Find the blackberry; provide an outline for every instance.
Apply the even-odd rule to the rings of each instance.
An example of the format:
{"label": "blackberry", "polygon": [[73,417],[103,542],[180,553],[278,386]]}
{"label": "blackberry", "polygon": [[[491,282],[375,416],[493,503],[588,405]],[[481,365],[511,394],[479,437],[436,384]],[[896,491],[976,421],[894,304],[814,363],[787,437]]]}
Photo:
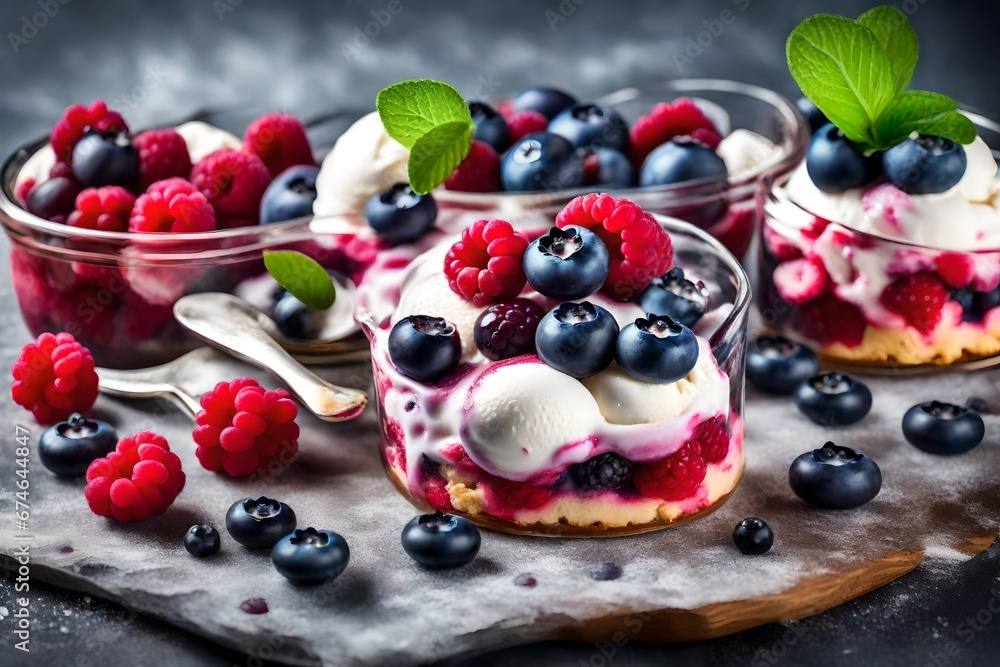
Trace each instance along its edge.
{"label": "blackberry", "polygon": [[584,489],[615,489],[620,488],[627,484],[632,478],[632,465],[630,461],[614,453],[606,453],[591,458],[582,463],[571,465],[570,474],[576,485]]}
{"label": "blackberry", "polygon": [[476,321],[474,329],[474,340],[477,347],[486,357],[494,361],[513,357],[533,351],[535,334],[538,324],[545,313],[541,307],[528,299],[517,299],[513,301],[496,304],[485,309]]}

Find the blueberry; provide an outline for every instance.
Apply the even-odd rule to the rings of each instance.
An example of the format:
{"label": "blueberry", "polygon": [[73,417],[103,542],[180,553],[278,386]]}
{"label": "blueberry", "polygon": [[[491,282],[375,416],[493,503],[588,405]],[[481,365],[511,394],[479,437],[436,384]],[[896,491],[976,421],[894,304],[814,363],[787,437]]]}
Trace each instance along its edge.
{"label": "blueberry", "polygon": [[588,170],[589,184],[623,187],[634,187],[637,182],[637,176],[635,168],[631,160],[622,152],[613,148],[598,148],[589,152],[588,159],[596,161],[596,170],[591,177]]}
{"label": "blueberry", "polygon": [[863,454],[852,449],[827,442],[823,448],[804,453],[794,460],[789,471],[789,480],[792,490],[803,500],[815,506],[826,509],[848,509],[864,505],[876,497],[881,489],[882,479],[881,471],[875,462]]}
{"label": "blueberry", "polygon": [[297,165],[289,168],[280,173],[265,190],[260,207],[260,224],[268,224],[311,216],[314,202],[317,196],[316,180],[319,172],[319,167],[308,165]]}
{"label": "blueberry", "polygon": [[272,563],[279,574],[296,583],[317,584],[333,579],[342,574],[348,565],[350,557],[350,549],[345,539],[335,532],[308,527],[304,529],[296,529],[283,537],[275,544],[271,553]]}
{"label": "blueberry", "polygon": [[76,476],[85,474],[89,466],[94,460],[105,456],[115,448],[118,438],[115,429],[103,421],[87,419],[75,412],[68,420],[56,424],[43,433],[39,442],[39,455],[44,466],[57,475],[64,476]]}
{"label": "blueberry", "polygon": [[480,550],[481,538],[479,530],[468,520],[438,511],[434,514],[427,514],[414,518],[404,528],[401,535],[402,546],[406,553],[418,563],[426,568],[439,569],[462,567],[472,561]]}
{"label": "blueberry", "polygon": [[262,496],[256,499],[248,497],[234,503],[229,509],[226,516],[226,528],[235,541],[251,549],[264,549],[272,547],[278,540],[292,531],[297,523],[295,513],[289,506],[276,500]]}
{"label": "blueberry", "polygon": [[735,545],[740,552],[746,555],[759,555],[768,552],[772,547],[774,540],[773,532],[767,523],[762,519],[755,517],[750,517],[742,520],[733,528],[732,538]]}
{"label": "blueberry", "polygon": [[630,461],[615,453],[605,453],[591,458],[581,463],[571,465],[569,469],[570,476],[575,484],[581,489],[586,490],[618,489],[629,483],[632,478],[632,465]]}
{"label": "blueberry", "polygon": [[709,179],[723,181],[728,177],[725,163],[717,153],[709,147],[696,141],[675,140],[660,145],[650,153],[642,164],[639,181],[641,186],[669,185],[688,181]]}
{"label": "blueberry", "polygon": [[578,103],[563,110],[550,121],[548,131],[566,138],[577,148],[595,148],[608,147],[624,152],[629,149],[629,128],[626,122],[616,111],[595,103]]}
{"label": "blueberry", "polygon": [[616,319],[605,309],[585,301],[580,303],[567,302],[561,304],[548,313],[541,321],[536,332],[535,342],[538,355],[546,364],[562,372],[577,378],[583,378],[597,373],[608,367],[615,356],[615,346],[619,331]]}
{"label": "blueberry", "polygon": [[185,549],[193,556],[200,558],[208,557],[215,554],[219,551],[221,542],[219,533],[213,526],[206,524],[201,524],[197,525],[193,525],[186,533],[183,541]]}
{"label": "blueberry", "polygon": [[85,188],[115,185],[132,190],[137,188],[139,177],[139,155],[137,150],[132,144],[128,134],[124,132],[103,133],[92,130],[79,140],[73,149],[72,158],[72,171],[77,181]]}
{"label": "blueberry", "polygon": [[534,111],[540,113],[550,120],[565,109],[577,103],[574,97],[562,91],[550,88],[539,87],[523,90],[513,101],[513,112]]}
{"label": "blueberry", "polygon": [[878,155],[867,157],[835,126],[829,122],[814,133],[809,145],[806,160],[807,174],[819,190],[829,193],[839,193],[854,188],[862,187],[872,182],[879,176],[881,163]]}
{"label": "blueberry", "polygon": [[280,332],[288,337],[303,340],[316,340],[321,333],[326,322],[327,312],[310,307],[289,293],[283,292],[279,299],[275,301],[268,314],[275,323]]}
{"label": "blueberry", "polygon": [[371,197],[365,205],[365,217],[370,227],[380,236],[393,244],[408,243],[418,239],[433,227],[437,216],[437,205],[431,194],[417,195],[407,183],[395,185],[386,192]]}
{"label": "blueberry", "polygon": [[490,145],[499,154],[508,148],[511,144],[509,129],[504,117],[491,106],[483,102],[475,101],[469,101],[468,106],[474,124],[473,139],[478,140]]}
{"label": "blueberry", "polygon": [[924,452],[941,455],[947,455],[964,453],[978,446],[983,440],[985,433],[985,426],[982,418],[977,411],[967,406],[961,406],[935,401],[912,406],[904,415],[902,425],[904,435],[911,444]]}
{"label": "blueberry", "polygon": [[981,321],[984,315],[994,308],[1000,306],[1000,287],[993,290],[981,292],[973,292],[972,297],[972,311],[975,315],[977,320]]}
{"label": "blueberry", "polygon": [[662,277],[654,279],[641,295],[640,304],[645,312],[668,315],[673,320],[688,327],[694,326],[708,310],[709,300],[709,292],[702,281],[695,283],[687,279],[682,268],[675,267]]}
{"label": "blueberry", "polygon": [[70,178],[62,177],[57,177],[48,180],[35,187],[26,203],[26,207],[29,212],[45,220],[52,220],[57,217],[61,217],[63,221],[74,209],[76,196],[81,192],[78,184]]}
{"label": "blueberry", "polygon": [[596,234],[585,228],[571,226],[564,229],[552,227],[548,234],[541,236],[529,245],[523,256],[523,268],[529,284],[543,296],[565,301],[586,297],[600,290],[609,274],[610,258],[608,250],[604,243]]}
{"label": "blueberry", "polygon": [[866,385],[850,376],[834,372],[812,376],[801,384],[795,392],[795,402],[801,412],[815,423],[826,426],[844,426],[856,423],[869,413],[872,403],[872,394]]}
{"label": "blueberry", "polygon": [[617,340],[616,351],[616,361],[627,373],[644,382],[666,384],[675,382],[687,376],[697,363],[699,355],[699,345],[694,333],[687,327],[672,320],[669,316],[649,314],[646,318],[639,318],[622,329]]}
{"label": "blueberry", "polygon": [[442,318],[422,315],[413,315],[400,320],[392,329],[389,335],[388,346],[390,360],[403,375],[423,383],[433,383],[445,376],[457,367],[461,356],[461,343],[455,326]]}
{"label": "blueberry", "polygon": [[820,367],[818,356],[809,348],[781,336],[761,336],[749,344],[746,365],[746,376],[748,381],[762,391],[775,394],[790,395],[804,382],[819,373]]}
{"label": "blueberry", "polygon": [[806,97],[801,97],[795,102],[796,106],[810,127],[810,131],[814,134],[818,130],[829,122],[824,113],[817,107],[813,101]]}
{"label": "blueberry", "polygon": [[504,190],[511,191],[551,191],[582,186],[584,177],[583,157],[577,152],[572,144],[562,136],[545,132],[531,134],[523,138],[508,150],[501,163],[501,178]]}
{"label": "blueberry", "polygon": [[963,147],[948,139],[930,136],[919,136],[915,139],[907,139],[884,152],[882,156],[883,175],[888,182],[904,192],[912,194],[927,194],[944,192],[957,184],[965,173],[967,164],[967,156]]}

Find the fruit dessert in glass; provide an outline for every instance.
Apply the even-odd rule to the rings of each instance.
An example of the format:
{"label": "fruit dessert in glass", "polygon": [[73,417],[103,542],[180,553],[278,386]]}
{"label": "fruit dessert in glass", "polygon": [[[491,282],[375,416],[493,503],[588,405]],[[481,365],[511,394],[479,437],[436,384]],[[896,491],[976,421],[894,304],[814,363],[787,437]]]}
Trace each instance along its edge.
{"label": "fruit dessert in glass", "polygon": [[686,223],[650,214],[625,198],[592,194],[575,198],[554,218],[479,220],[458,234],[445,237],[407,266],[376,262],[359,292],[359,317],[370,339],[386,470],[396,487],[416,506],[460,514],[481,525],[507,531],[549,535],[598,535],[640,532],[674,525],[706,513],[723,503],[738,485],[743,469],[743,366],[750,287],[738,261],[709,235]]}
{"label": "fruit dessert in glass", "polygon": [[[1000,146],[996,124],[982,117],[957,112],[955,103],[941,95],[905,89],[916,60],[916,38],[904,15],[884,6],[867,12],[856,21],[835,17],[814,17],[795,29],[789,41],[789,63],[792,73],[816,106],[803,102],[815,129],[805,162],[770,194],[761,236],[759,305],[764,325],[810,345],[829,360],[876,366],[946,365],[1000,354],[1000,211],[997,206],[997,164],[990,146]],[[841,62],[843,75],[820,67],[810,44],[824,36],[864,52],[864,60]],[[855,77],[860,97],[838,96],[833,90],[842,76]]]}

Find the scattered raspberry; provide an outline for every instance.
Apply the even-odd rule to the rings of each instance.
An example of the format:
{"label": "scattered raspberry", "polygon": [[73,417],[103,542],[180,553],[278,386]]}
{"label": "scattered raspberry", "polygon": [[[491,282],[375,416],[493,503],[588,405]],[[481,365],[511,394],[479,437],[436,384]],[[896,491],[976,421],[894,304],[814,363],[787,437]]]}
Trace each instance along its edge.
{"label": "scattered raspberry", "polygon": [[186,477],[177,454],[170,451],[167,440],[162,436],[148,430],[121,439],[113,452],[92,462],[86,473],[87,484],[84,490],[84,495],[92,511],[99,516],[112,517],[121,522],[137,522],[162,514],[174,501],[185,485]]}
{"label": "scattered raspberry", "polygon": [[462,162],[444,183],[446,189],[455,191],[472,192],[495,192],[501,190],[500,173],[500,160],[496,152],[490,145],[478,140],[474,140],[469,153]]}
{"label": "scattered raspberry", "polygon": [[22,206],[26,206],[27,202],[36,186],[36,179],[32,178],[27,178],[15,187],[15,197]]}
{"label": "scattered raspberry", "polygon": [[120,186],[105,186],[98,188],[89,188],[82,191],[76,198],[75,209],[67,218],[67,224],[74,227],[116,232],[128,231],[130,217],[136,200],[135,195]]}
{"label": "scattered raspberry", "polygon": [[715,150],[721,140],[721,136],[714,124],[697,106],[693,101],[687,98],[679,98],[672,103],[657,103],[649,114],[638,119],[630,131],[631,158],[636,166],[641,165],[647,156],[657,147],[677,136],[688,135]]}
{"label": "scattered raspberry", "polygon": [[673,249],[670,237],[653,216],[625,198],[617,199],[610,195],[592,193],[575,198],[556,216],[556,224],[560,227],[577,225],[591,229],[599,235],[607,247],[611,256],[610,271],[602,292],[619,301],[629,301],[634,299],[657,277],[661,276],[673,267]]}
{"label": "scattered raspberry", "polygon": [[276,463],[282,466],[292,460],[298,450],[299,427],[296,423],[297,407],[285,389],[267,391],[252,378],[239,378],[229,382],[221,382],[201,398],[202,409],[197,416],[193,437],[197,445],[196,455],[204,468],[214,472],[224,471],[234,477],[245,477],[256,471],[268,475],[268,466]]}
{"label": "scattered raspberry", "polygon": [[695,428],[693,439],[699,444],[702,456],[707,463],[717,463],[725,459],[730,447],[730,435],[727,429],[727,423],[724,415],[720,414],[711,419],[702,422]]}
{"label": "scattered raspberry", "polygon": [[829,279],[821,260],[816,256],[783,262],[776,267],[773,274],[774,283],[780,296],[788,303],[799,305],[819,297],[825,290]]}
{"label": "scattered raspberry", "polygon": [[215,214],[205,195],[200,192],[192,192],[193,186],[182,179],[174,178],[154,185],[150,192],[140,195],[136,201],[128,223],[129,230],[135,232],[167,232],[184,233],[212,231],[216,229]]}
{"label": "scattered raspberry", "polygon": [[866,322],[861,311],[854,305],[841,300],[832,294],[827,293],[809,302],[802,307],[800,315],[799,328],[803,335],[824,345],[841,343],[849,347],[855,347],[861,343],[866,329]]}
{"label": "scattered raspberry", "polygon": [[161,129],[142,132],[133,138],[133,146],[138,150],[140,159],[140,191],[144,191],[153,183],[174,177],[186,178],[190,175],[192,164],[185,139],[173,129]]}
{"label": "scattered raspberry", "polygon": [[75,340],[71,334],[63,332],[56,334],[46,332],[40,335],[35,342],[24,346],[12,369],[13,383],[10,391],[14,402],[31,411],[38,424],[52,424],[69,417],[73,412],[86,413],[95,403],[98,393],[98,379],[95,369],[95,363],[90,351]]}
{"label": "scattered raspberry", "polygon": [[492,493],[492,497],[499,503],[509,508],[522,509],[536,509],[542,507],[553,498],[553,490],[525,482],[519,482],[491,475],[485,483]]}
{"label": "scattered raspberry", "polygon": [[797,259],[802,257],[802,252],[797,246],[784,236],[765,223],[763,226],[763,234],[764,242],[768,250],[780,261]]}
{"label": "scattered raspberry", "polygon": [[245,217],[257,219],[261,199],[271,180],[271,175],[267,167],[255,154],[238,150],[224,149],[209,154],[192,168],[191,181],[208,199],[218,217]]}
{"label": "scattered raspberry", "polygon": [[643,495],[670,501],[675,501],[691,498],[700,486],[706,475],[706,464],[701,452],[701,448],[698,440],[691,440],[673,454],[659,461],[634,466],[633,480],[637,488]]}
{"label": "scattered raspberry", "polygon": [[480,220],[464,230],[460,240],[453,245],[445,257],[444,271],[451,288],[455,293],[479,307],[516,297],[524,287],[526,280],[522,266],[522,256],[529,243],[524,236],[514,230],[509,222],[497,219],[492,221]]}
{"label": "scattered raspberry", "polygon": [[76,143],[81,139],[89,128],[104,132],[121,131],[128,132],[129,128],[120,114],[114,111],[110,111],[104,101],[98,100],[93,102],[89,108],[82,105],[73,105],[67,108],[62,119],[57,122],[53,128],[50,139],[51,145],[56,155],[57,162],[69,163]]}
{"label": "scattered raspberry", "polygon": [[251,123],[245,132],[244,141],[245,148],[260,157],[269,170],[272,176],[276,176],[289,167],[299,165],[316,165],[305,129],[299,120],[291,114],[270,113],[260,117]]}
{"label": "scattered raspberry", "polygon": [[943,307],[948,298],[947,288],[931,274],[923,272],[903,277],[886,287],[880,298],[880,302],[889,310],[902,316],[908,324],[924,334],[932,333],[941,320]]}
{"label": "scattered raspberry", "polygon": [[535,111],[527,110],[515,113],[507,119],[511,142],[515,143],[529,134],[537,132],[544,132],[547,128],[549,121],[544,115]]}
{"label": "scattered raspberry", "polygon": [[940,278],[949,286],[955,288],[963,288],[969,285],[975,277],[975,264],[972,257],[968,254],[962,253],[943,253],[935,259],[935,265]]}

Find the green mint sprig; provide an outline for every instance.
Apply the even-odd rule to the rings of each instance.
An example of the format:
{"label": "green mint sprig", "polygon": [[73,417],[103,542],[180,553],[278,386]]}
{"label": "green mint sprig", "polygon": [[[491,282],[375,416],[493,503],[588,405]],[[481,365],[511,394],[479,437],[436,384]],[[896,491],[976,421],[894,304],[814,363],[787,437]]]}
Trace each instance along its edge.
{"label": "green mint sprig", "polygon": [[330,275],[318,262],[298,251],[280,250],[282,251],[264,251],[263,258],[266,269],[285,290],[310,307],[322,310],[329,308],[335,301],[336,291]]}
{"label": "green mint sprig", "polygon": [[924,91],[907,90],[918,60],[918,41],[906,14],[891,6],[880,6],[867,11],[856,20],[822,13],[805,20],[792,31],[786,43],[786,56],[790,73],[804,93],[850,140],[860,145],[866,155],[885,150],[903,141],[913,132],[950,139],[961,144],[971,143],[977,137],[974,124],[959,112],[955,101],[943,95]]}
{"label": "green mint sprig", "polygon": [[388,135],[409,149],[408,174],[410,187],[418,194],[426,194],[445,181],[466,156],[471,148],[473,124],[467,103],[458,91],[448,84],[438,81],[424,79],[399,82],[380,91],[376,100],[376,108]]}

